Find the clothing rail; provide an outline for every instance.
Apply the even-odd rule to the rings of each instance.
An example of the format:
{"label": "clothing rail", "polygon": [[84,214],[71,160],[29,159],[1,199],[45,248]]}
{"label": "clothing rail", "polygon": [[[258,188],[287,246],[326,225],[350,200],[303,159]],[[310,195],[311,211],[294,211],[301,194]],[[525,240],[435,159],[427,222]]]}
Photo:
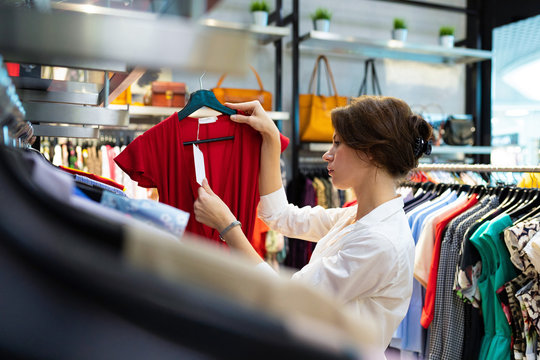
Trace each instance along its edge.
{"label": "clothing rail", "polygon": [[458,172],[462,171],[483,172],[521,172],[536,173],[540,172],[540,166],[505,166],[483,165],[454,164],[453,164],[420,164],[414,171],[439,171]]}
{"label": "clothing rail", "polygon": [[0,135],[1,142],[6,145],[20,147],[28,145],[34,134],[32,125],[24,120],[25,116],[25,111],[5,67],[4,67],[2,58],[0,55],[0,126],[1,130]]}

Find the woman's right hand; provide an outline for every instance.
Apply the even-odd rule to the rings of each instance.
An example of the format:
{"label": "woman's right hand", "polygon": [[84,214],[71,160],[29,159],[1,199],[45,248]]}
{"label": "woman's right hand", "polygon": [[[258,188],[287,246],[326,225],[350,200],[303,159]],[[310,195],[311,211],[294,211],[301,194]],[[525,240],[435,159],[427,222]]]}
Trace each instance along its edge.
{"label": "woman's right hand", "polygon": [[279,139],[279,131],[273,120],[271,119],[263,108],[259,101],[254,101],[239,103],[225,103],[224,105],[230,108],[244,112],[247,115],[235,114],[230,116],[230,120],[240,123],[245,123],[249,125],[254,129],[260,132],[263,137],[269,136],[270,137],[277,136]]}

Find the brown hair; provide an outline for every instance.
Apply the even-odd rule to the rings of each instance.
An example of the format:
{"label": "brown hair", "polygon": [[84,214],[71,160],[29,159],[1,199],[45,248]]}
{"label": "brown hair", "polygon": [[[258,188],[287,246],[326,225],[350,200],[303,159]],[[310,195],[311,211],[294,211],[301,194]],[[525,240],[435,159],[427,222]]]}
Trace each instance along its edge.
{"label": "brown hair", "polygon": [[331,115],[333,125],[342,142],[354,149],[369,154],[377,165],[384,168],[388,173],[396,178],[402,177],[418,165],[418,159],[425,153],[429,154],[430,150],[428,143],[432,138],[432,127],[421,116],[413,114],[409,106],[403,101],[397,98],[380,96],[369,96],[365,95],[354,99],[350,105],[333,110]]}

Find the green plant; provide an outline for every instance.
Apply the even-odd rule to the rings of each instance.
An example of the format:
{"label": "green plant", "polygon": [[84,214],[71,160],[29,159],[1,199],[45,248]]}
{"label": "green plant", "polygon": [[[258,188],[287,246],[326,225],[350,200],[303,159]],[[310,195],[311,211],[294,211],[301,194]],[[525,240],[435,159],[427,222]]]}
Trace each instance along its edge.
{"label": "green plant", "polygon": [[323,19],[330,20],[332,16],[332,14],[328,9],[322,8],[317,8],[313,14],[311,14],[311,17],[313,21]]}
{"label": "green plant", "polygon": [[393,23],[394,29],[407,29],[407,25],[406,21],[402,18],[394,18]]}
{"label": "green plant", "polygon": [[440,36],[451,35],[453,36],[455,31],[455,28],[451,26],[441,26],[439,30],[439,34]]}
{"label": "green plant", "polygon": [[262,11],[269,12],[270,11],[268,3],[266,1],[262,0],[263,1],[253,1],[250,6],[251,13],[252,12],[258,11]]}

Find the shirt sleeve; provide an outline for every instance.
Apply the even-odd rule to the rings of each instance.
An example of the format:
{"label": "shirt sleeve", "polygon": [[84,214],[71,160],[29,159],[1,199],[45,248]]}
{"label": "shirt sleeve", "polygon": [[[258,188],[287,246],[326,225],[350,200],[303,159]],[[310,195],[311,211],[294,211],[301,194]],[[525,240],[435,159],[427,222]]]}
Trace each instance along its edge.
{"label": "shirt sleeve", "polygon": [[146,140],[145,133],[131,142],[119,155],[114,158],[114,160],[121,169],[130,176],[131,179],[137,182],[139,186],[149,188],[156,187],[155,181],[152,178],[152,169],[146,160],[149,159],[147,154],[150,150]]}
{"label": "shirt sleeve", "polygon": [[330,256],[324,256],[312,261],[293,275],[293,279],[307,283],[337,297],[340,302],[346,303],[358,297],[369,297],[375,295],[401,278],[398,270],[400,266],[397,251],[390,241],[382,234],[371,233],[367,238],[355,239],[352,232],[348,239],[342,239],[345,243],[341,250]]}
{"label": "shirt sleeve", "polygon": [[316,242],[328,233],[344,210],[342,209],[325,209],[320,206],[312,207],[308,206],[300,208],[288,202],[284,188],[282,187],[278,190],[268,195],[261,196],[259,207],[259,217],[271,228],[287,236]]}
{"label": "shirt sleeve", "polygon": [[277,274],[267,262],[263,261],[261,263],[257,264],[255,268],[258,272],[266,274],[273,276],[277,276]]}

